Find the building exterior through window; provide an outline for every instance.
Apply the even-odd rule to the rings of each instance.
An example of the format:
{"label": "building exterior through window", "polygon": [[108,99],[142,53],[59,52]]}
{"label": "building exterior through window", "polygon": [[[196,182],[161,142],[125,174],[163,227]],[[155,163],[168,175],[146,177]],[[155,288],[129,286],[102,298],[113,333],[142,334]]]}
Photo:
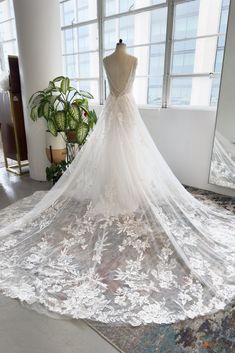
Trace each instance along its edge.
{"label": "building exterior through window", "polygon": [[[217,106],[225,42],[230,0],[98,0],[60,0],[63,52],[64,74],[69,76],[75,86],[81,89],[90,91],[95,97],[95,103],[103,103],[108,94],[108,87],[102,63],[103,57],[110,54],[114,50],[119,37],[127,44],[128,52],[138,57],[138,65],[136,78],[134,86],[134,94],[138,105],[169,106]],[[6,0],[0,3],[0,71],[7,71],[7,55],[12,54],[17,54],[17,45],[14,15],[12,0]]]}

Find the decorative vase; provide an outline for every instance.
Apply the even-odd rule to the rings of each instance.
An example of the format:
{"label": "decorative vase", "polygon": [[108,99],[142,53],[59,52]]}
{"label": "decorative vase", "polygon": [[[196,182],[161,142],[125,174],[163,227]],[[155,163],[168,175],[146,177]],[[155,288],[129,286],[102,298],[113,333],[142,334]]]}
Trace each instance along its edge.
{"label": "decorative vase", "polygon": [[67,138],[69,143],[75,143],[77,142],[76,137],[76,131],[74,130],[68,130],[67,133]]}
{"label": "decorative vase", "polygon": [[65,133],[63,132],[59,132],[57,136],[53,136],[49,131],[46,131],[46,153],[48,160],[52,163],[53,163],[57,164],[66,159],[67,152],[65,138]]}

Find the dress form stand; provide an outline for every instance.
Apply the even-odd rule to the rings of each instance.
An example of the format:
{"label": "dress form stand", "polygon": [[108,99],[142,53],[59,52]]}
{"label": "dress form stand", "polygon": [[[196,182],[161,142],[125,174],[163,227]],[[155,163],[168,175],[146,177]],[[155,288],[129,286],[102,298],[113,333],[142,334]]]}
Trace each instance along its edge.
{"label": "dress form stand", "polygon": [[118,92],[122,92],[126,86],[128,78],[130,74],[130,70],[134,69],[137,65],[137,58],[133,56],[128,54],[126,50],[126,44],[120,39],[116,46],[115,51],[110,55],[104,58],[103,61],[106,72],[110,79],[113,90],[118,94]]}

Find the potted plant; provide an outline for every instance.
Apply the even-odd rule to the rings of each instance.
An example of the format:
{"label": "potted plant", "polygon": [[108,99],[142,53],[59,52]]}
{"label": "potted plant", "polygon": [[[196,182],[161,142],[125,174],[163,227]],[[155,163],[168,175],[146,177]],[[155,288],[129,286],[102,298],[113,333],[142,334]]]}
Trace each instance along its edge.
{"label": "potted plant", "polygon": [[96,114],[94,110],[90,110],[88,100],[94,97],[88,92],[82,90],[78,90],[70,85],[70,80],[68,77],[60,76],[49,82],[48,87],[43,90],[38,91],[33,94],[29,100],[30,116],[33,121],[35,121],[39,118],[44,118],[47,122],[46,145],[46,152],[49,160],[54,163],[59,163],[66,160],[69,164],[73,159],[75,155],[75,145],[79,147],[84,144],[89,132],[93,127],[97,120]]}

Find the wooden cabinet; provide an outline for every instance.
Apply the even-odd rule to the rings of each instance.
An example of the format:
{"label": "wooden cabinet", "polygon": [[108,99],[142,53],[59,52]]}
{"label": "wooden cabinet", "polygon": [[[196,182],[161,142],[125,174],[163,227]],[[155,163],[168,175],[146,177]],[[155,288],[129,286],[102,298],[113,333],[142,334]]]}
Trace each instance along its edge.
{"label": "wooden cabinet", "polygon": [[[25,171],[24,167],[28,164],[27,159],[27,147],[25,130],[23,109],[21,91],[20,78],[18,60],[17,56],[8,56],[9,64],[9,72],[10,70],[9,78],[10,88],[9,92],[0,92],[0,117],[1,133],[6,169],[20,175]],[[16,164],[9,164],[8,159],[16,161]]]}

